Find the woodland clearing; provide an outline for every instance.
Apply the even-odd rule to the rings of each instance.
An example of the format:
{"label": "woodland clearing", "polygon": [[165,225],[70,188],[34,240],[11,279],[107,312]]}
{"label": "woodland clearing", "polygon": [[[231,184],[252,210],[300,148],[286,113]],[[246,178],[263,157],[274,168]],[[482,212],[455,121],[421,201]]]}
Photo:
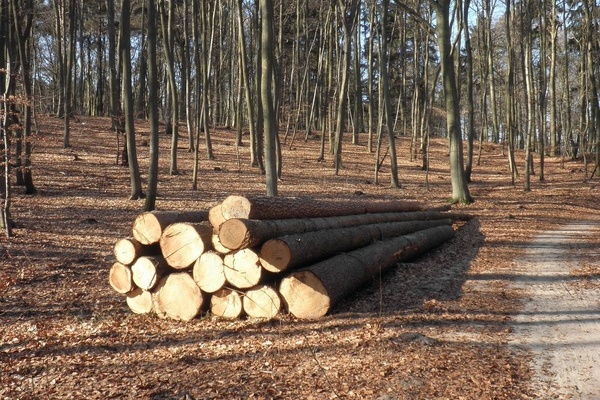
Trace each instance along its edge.
{"label": "woodland clearing", "polygon": [[[583,161],[546,157],[544,183],[534,175],[531,192],[523,192],[521,179],[513,186],[502,146],[483,143],[480,165],[475,165],[470,188],[475,204],[453,206],[453,210],[471,214],[476,218],[457,227],[457,237],[416,260],[398,266],[336,307],[328,317],[310,322],[285,316],[269,322],[254,320],[224,321],[208,315],[186,323],[133,314],[107,281],[115,240],[130,235],[131,224],[143,206],[143,201],[129,201],[129,172],[116,163],[116,139],[108,118],[82,118],[73,125],[72,148],[62,149],[61,120],[40,116],[39,133],[34,136],[33,177],[39,193],[28,197],[15,187],[12,212],[16,225],[14,239],[0,238],[0,397],[7,399],[337,399],[530,399],[579,397],[539,384],[551,379],[552,369],[535,367],[534,353],[520,337],[519,318],[525,310],[529,287],[519,280],[525,260],[539,236],[576,222],[599,224],[599,178],[589,179]],[[389,162],[383,162],[379,184],[374,184],[375,155],[366,151],[366,136],[361,135],[359,145],[344,143],[343,168],[335,177],[329,153],[324,162],[317,162],[320,135],[307,138],[301,132],[291,147],[284,143],[280,195],[338,199],[370,198],[414,200],[434,205],[444,204],[451,192],[446,139],[430,141],[430,171],[422,171],[419,160],[409,161],[409,137],[397,138],[401,189],[389,188]],[[201,141],[199,191],[191,191],[193,154],[187,152],[185,135],[179,140],[179,175],[168,176],[169,138],[162,134],[158,210],[205,210],[230,194],[264,194],[264,176],[249,166],[248,136],[238,153],[234,144],[235,132],[219,128],[213,132],[214,161],[206,160]],[[577,237],[579,245],[561,247],[561,251],[587,254],[590,262],[572,265],[563,284],[582,298],[598,293],[600,268],[593,254],[600,244],[600,234]],[[137,120],[140,166],[145,180],[148,160],[147,123]],[[522,172],[523,155],[518,152],[518,164]]]}

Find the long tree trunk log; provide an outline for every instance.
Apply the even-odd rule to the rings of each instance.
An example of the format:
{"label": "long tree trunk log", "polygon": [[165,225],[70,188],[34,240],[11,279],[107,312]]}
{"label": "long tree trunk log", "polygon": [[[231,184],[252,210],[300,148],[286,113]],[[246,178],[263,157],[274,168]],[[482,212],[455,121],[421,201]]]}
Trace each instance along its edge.
{"label": "long tree trunk log", "polygon": [[117,261],[125,265],[132,265],[138,257],[149,255],[160,255],[160,249],[158,245],[144,245],[135,239],[133,238],[123,238],[116,242],[114,246],[113,252]]}
{"label": "long tree trunk log", "polygon": [[133,276],[133,281],[136,286],[144,290],[150,290],[155,286],[160,278],[172,270],[163,258],[158,256],[142,256],[137,259],[131,267],[131,269]]}
{"label": "long tree trunk log", "polygon": [[258,318],[271,319],[278,315],[281,310],[281,299],[277,291],[273,288],[267,285],[263,285],[247,290],[243,298],[243,307],[244,311],[249,317]]}
{"label": "long tree trunk log", "polygon": [[450,226],[444,225],[395,238],[378,242],[354,251],[335,256],[304,269],[298,270],[285,277],[281,282],[279,290],[291,314],[301,319],[312,319],[321,317],[327,314],[331,307],[365,283],[399,262],[409,259],[445,242],[454,236],[454,229]]}
{"label": "long tree trunk log", "polygon": [[403,235],[441,225],[451,225],[452,221],[448,219],[441,219],[437,220],[425,220],[364,225],[346,228],[332,229],[284,236],[272,239],[264,243],[259,254],[260,264],[265,270],[275,273],[280,273],[297,267],[314,263],[342,252],[346,252],[366,246],[375,241]]}
{"label": "long tree trunk log", "polygon": [[242,297],[237,291],[227,288],[223,288],[214,293],[211,297],[210,306],[211,313],[216,316],[229,319],[235,319],[241,317],[243,312]]}
{"label": "long tree trunk log", "polygon": [[137,288],[127,294],[126,301],[128,306],[134,313],[139,314],[147,314],[151,312],[153,307],[152,296],[151,292],[143,290],[141,288]]}
{"label": "long tree trunk log", "polygon": [[226,283],[225,272],[224,273],[225,268],[222,256],[213,251],[207,251],[200,256],[194,265],[192,273],[194,280],[201,290],[207,293],[214,293],[223,287]]}
{"label": "long tree trunk log", "polygon": [[239,289],[247,289],[257,285],[263,276],[263,270],[259,262],[259,258],[257,252],[251,249],[244,249],[225,255],[224,260],[224,271],[227,282]]}
{"label": "long tree trunk log", "polygon": [[153,291],[153,309],[159,317],[167,317],[178,320],[189,321],[197,316],[202,309],[205,308],[207,301],[200,289],[196,284],[190,274],[186,272],[175,272],[167,275],[160,279]]}
{"label": "long tree trunk log", "polygon": [[129,292],[135,289],[135,285],[133,281],[133,275],[130,267],[116,261],[112,266],[109,272],[109,283],[114,290],[119,293],[124,294]]}
{"label": "long tree trunk log", "polygon": [[221,216],[226,220],[237,218],[254,219],[278,219],[324,217],[346,215],[363,214],[370,210],[384,210],[388,212],[415,211],[423,210],[425,207],[419,203],[406,201],[335,201],[319,200],[308,198],[258,196],[254,197],[232,196],[227,197],[221,204]]}
{"label": "long tree trunk log", "polygon": [[183,212],[169,211],[152,211],[142,213],[137,216],[133,224],[133,236],[136,240],[145,245],[150,245],[159,242],[165,228],[171,224],[181,222],[196,223],[208,220],[208,211]]}
{"label": "long tree trunk log", "polygon": [[164,231],[160,239],[160,246],[162,254],[165,259],[170,266],[176,269],[184,269],[190,267],[200,256],[204,251],[212,248],[212,228],[208,222],[202,222],[200,223],[175,223],[168,226]]}
{"label": "long tree trunk log", "polygon": [[459,214],[454,214],[437,211],[414,211],[410,212],[376,213],[319,218],[284,219],[274,220],[231,219],[221,224],[219,232],[219,238],[222,245],[229,249],[235,250],[259,245],[272,238],[291,234],[329,229],[349,227],[377,223],[454,218],[461,219]]}

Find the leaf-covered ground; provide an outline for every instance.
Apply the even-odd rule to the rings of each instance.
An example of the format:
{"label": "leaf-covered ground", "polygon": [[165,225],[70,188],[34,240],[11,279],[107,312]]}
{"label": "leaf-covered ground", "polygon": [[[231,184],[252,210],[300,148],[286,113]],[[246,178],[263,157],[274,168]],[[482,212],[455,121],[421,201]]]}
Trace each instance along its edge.
{"label": "leaf-covered ground", "polygon": [[[523,192],[521,179],[513,187],[502,147],[485,143],[470,188],[476,203],[452,208],[476,217],[458,227],[456,238],[414,261],[405,263],[360,290],[319,321],[301,321],[285,316],[269,322],[254,320],[225,321],[206,315],[186,323],[132,314],[122,297],[108,286],[108,271],[113,262],[112,247],[117,239],[130,236],[131,224],[144,205],[142,201],[129,201],[129,171],[116,163],[116,138],[106,118],[82,118],[74,123],[71,149],[62,149],[61,120],[41,116],[34,142],[33,172],[38,194],[26,197],[17,186],[11,210],[16,224],[14,239],[0,238],[0,397],[8,399],[353,399],[538,399],[529,354],[510,345],[511,318],[519,311],[522,294],[512,288],[513,263],[537,234],[571,221],[597,219],[598,179],[587,179],[583,162],[547,157],[543,183],[534,175],[531,192]],[[280,194],[289,196],[308,195],[320,198],[394,198],[415,200],[434,205],[444,204],[450,193],[447,146],[444,140],[432,140],[430,171],[422,171],[419,160],[409,161],[409,138],[399,137],[398,146],[401,189],[389,188],[389,159],[384,162],[378,185],[374,184],[375,155],[367,152],[366,135],[360,136],[360,145],[345,144],[342,172],[334,176],[331,155],[318,163],[320,137],[298,133],[290,147],[291,136],[284,145],[284,163]],[[265,177],[249,165],[248,136],[244,136],[244,146],[236,150],[233,131],[220,129],[213,132],[215,161],[208,161],[201,141],[199,191],[191,191],[193,157],[184,134],[179,140],[179,176],[168,176],[170,136],[162,135],[158,210],[206,210],[230,194],[263,194]],[[145,180],[148,160],[147,126],[138,120],[140,165]],[[583,265],[576,275],[586,285],[597,285],[598,269]]]}

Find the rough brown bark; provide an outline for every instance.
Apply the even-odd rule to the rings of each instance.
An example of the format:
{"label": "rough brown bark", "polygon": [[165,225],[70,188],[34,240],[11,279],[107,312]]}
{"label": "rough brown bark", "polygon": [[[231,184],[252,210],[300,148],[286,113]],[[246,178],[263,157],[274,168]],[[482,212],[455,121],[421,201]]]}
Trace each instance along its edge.
{"label": "rough brown bark", "polygon": [[213,294],[210,301],[210,309],[212,314],[223,318],[234,319],[239,318],[243,312],[242,297],[237,291],[227,288],[223,288]]}
{"label": "rough brown bark", "polygon": [[196,223],[208,220],[208,211],[183,212],[169,211],[152,211],[142,213],[137,216],[133,224],[133,236],[136,240],[145,245],[150,245],[159,242],[164,229],[171,224],[181,222]]}
{"label": "rough brown bark", "polygon": [[263,285],[247,290],[243,298],[243,307],[244,311],[249,317],[258,318],[271,319],[278,315],[281,310],[281,299],[277,291],[269,285]]}
{"label": "rough brown bark", "polygon": [[151,245],[147,246],[142,244],[134,238],[123,238],[116,242],[114,248],[113,252],[117,261],[125,265],[132,265],[138,257],[149,255],[156,255],[160,254],[160,248],[155,245]]}
{"label": "rough brown bark", "polygon": [[123,294],[129,292],[135,288],[132,277],[132,273],[131,268],[121,263],[118,262],[114,263],[109,272],[109,283],[114,290],[119,293]]}
{"label": "rough brown bark", "polygon": [[224,247],[233,250],[257,246],[272,238],[284,235],[330,229],[389,222],[441,219],[459,217],[459,214],[449,214],[438,211],[415,211],[411,212],[399,212],[375,213],[318,218],[283,219],[272,220],[230,219],[222,224],[219,231],[219,240]]}
{"label": "rough brown bark", "polygon": [[208,222],[202,222],[200,223],[175,223],[170,225],[165,229],[159,241],[162,254],[168,264],[175,269],[184,269],[190,267],[200,256],[205,251],[212,248],[212,228]]}
{"label": "rough brown bark", "polygon": [[223,257],[214,251],[207,251],[200,256],[194,265],[192,273],[194,280],[201,290],[207,293],[213,293],[219,290],[225,285],[226,281],[224,270],[225,268],[223,261]]}
{"label": "rough brown bark", "polygon": [[153,291],[153,309],[159,317],[168,317],[176,320],[189,321],[197,316],[202,309],[206,306],[206,300],[200,289],[196,284],[190,274],[186,272],[175,272],[167,275],[160,279]]}
{"label": "rough brown bark", "polygon": [[222,217],[226,220],[235,218],[258,219],[278,219],[324,217],[345,215],[364,214],[368,209],[373,210],[384,209],[389,212],[408,211],[415,211],[424,210],[424,206],[416,202],[400,201],[336,201],[318,200],[310,198],[282,197],[245,197],[232,195],[226,198],[221,205]]}
{"label": "rough brown bark", "polygon": [[147,314],[151,312],[153,305],[152,300],[152,296],[151,292],[143,290],[141,288],[137,288],[127,294],[126,301],[128,306],[134,313],[139,314]]}
{"label": "rough brown bark", "polygon": [[130,267],[133,275],[133,281],[137,287],[146,290],[152,289],[157,283],[159,279],[167,273],[171,271],[171,269],[163,258],[158,256],[142,256],[136,260],[134,264]]}
{"label": "rough brown bark", "polygon": [[354,291],[369,280],[376,277],[386,270],[401,261],[409,259],[445,242],[454,236],[454,231],[452,227],[443,225],[396,238],[378,242],[357,250],[335,256],[306,268],[292,273],[281,281],[279,290],[291,314],[301,319],[312,319],[322,317],[340,300]]}
{"label": "rough brown bark", "polygon": [[239,289],[248,289],[258,284],[261,280],[263,274],[263,270],[259,263],[259,258],[257,252],[251,249],[244,249],[229,254],[224,257],[224,263],[225,267],[224,271],[227,282]]}
{"label": "rough brown bark", "polygon": [[396,222],[366,225],[346,228],[332,229],[284,236],[272,239],[264,243],[259,254],[261,266],[268,271],[278,273],[303,265],[308,265],[339,253],[349,251],[366,246],[375,241],[394,237],[442,225],[451,225],[451,219],[438,219],[440,220]]}

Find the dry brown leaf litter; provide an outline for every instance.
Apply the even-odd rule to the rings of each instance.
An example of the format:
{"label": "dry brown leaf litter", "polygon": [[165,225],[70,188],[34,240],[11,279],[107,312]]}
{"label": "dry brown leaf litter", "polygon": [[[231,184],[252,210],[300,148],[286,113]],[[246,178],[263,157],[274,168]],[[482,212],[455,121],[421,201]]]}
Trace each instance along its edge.
{"label": "dry brown leaf litter", "polygon": [[[547,158],[545,183],[534,181],[532,193],[512,186],[501,146],[485,145],[470,188],[477,203],[453,208],[478,217],[458,228],[456,238],[414,262],[403,264],[354,295],[320,321],[297,321],[285,315],[276,321],[222,321],[207,315],[188,324],[131,314],[122,297],[111,290],[106,280],[115,240],[129,235],[131,224],[143,203],[128,200],[128,171],[115,164],[116,140],[107,118],[83,118],[73,131],[72,149],[62,149],[61,121],[46,117],[40,119],[40,134],[34,138],[34,175],[39,194],[28,198],[16,190],[13,209],[16,239],[0,239],[0,397],[10,399],[108,399],[192,399],[532,399],[537,397],[529,382],[531,375],[527,354],[514,351],[507,344],[510,316],[519,310],[519,293],[510,289],[512,262],[536,234],[574,220],[596,220],[599,181],[585,179],[582,163]],[[409,163],[407,138],[398,140],[402,189],[389,189],[389,168],[384,165],[378,186],[373,184],[373,157],[364,146],[344,146],[344,167],[338,176],[333,175],[331,155],[322,163],[317,162],[319,137],[294,142],[293,150],[284,146],[284,176],[278,187],[282,195],[309,195],[321,198],[402,198],[442,205],[450,192],[446,141],[433,141],[428,186],[418,160]],[[259,194],[264,192],[264,177],[249,165],[248,137],[237,158],[232,131],[219,130],[214,133],[215,162],[201,159],[199,192],[191,191],[191,158],[184,135],[180,141],[179,164],[181,175],[168,176],[168,137],[161,136],[162,159],[158,206],[159,210],[206,209],[230,194]],[[598,270],[584,266],[572,273],[574,285],[598,285]],[[139,148],[141,172],[147,171],[147,146]],[[140,144],[144,141],[147,126],[139,122]]]}

